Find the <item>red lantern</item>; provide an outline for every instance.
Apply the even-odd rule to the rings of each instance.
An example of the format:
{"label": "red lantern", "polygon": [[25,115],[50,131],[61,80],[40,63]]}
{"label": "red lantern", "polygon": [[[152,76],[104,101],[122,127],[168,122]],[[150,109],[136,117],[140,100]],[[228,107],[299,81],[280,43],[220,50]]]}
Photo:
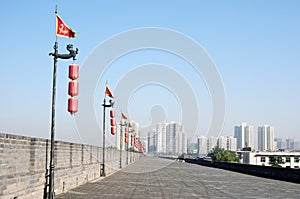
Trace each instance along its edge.
{"label": "red lantern", "polygon": [[128,141],[128,133],[125,133],[125,140],[124,140],[126,144]]}
{"label": "red lantern", "polygon": [[78,110],[78,99],[75,98],[75,96],[77,96],[79,92],[79,84],[76,80],[79,76],[79,66],[76,64],[70,64],[69,67],[69,78],[74,81],[69,81],[68,94],[72,97],[68,99],[68,111],[72,114],[76,113]]}
{"label": "red lantern", "polygon": [[76,113],[78,110],[78,99],[73,97],[71,98],[69,98],[68,101],[68,112],[70,112],[72,114]]}
{"label": "red lantern", "polygon": [[111,128],[111,134],[114,135],[116,134],[116,128],[117,127],[113,126]]}
{"label": "red lantern", "polygon": [[68,94],[73,97],[78,95],[79,91],[79,83],[75,80],[69,82]]}
{"label": "red lantern", "polygon": [[110,123],[112,127],[117,125],[116,124],[115,118],[111,118],[110,121]]}
{"label": "red lantern", "polygon": [[111,118],[115,118],[115,110],[110,110],[110,116]]}
{"label": "red lantern", "polygon": [[79,66],[76,64],[70,64],[69,67],[69,78],[73,80],[77,79],[79,76]]}

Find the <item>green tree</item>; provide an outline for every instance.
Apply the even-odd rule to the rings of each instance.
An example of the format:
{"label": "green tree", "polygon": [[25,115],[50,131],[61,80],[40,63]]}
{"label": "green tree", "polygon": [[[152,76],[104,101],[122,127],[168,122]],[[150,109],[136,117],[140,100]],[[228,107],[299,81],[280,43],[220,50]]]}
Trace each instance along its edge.
{"label": "green tree", "polygon": [[218,147],[214,147],[208,155],[208,156],[212,158],[213,161],[231,162],[239,162],[239,159],[236,153],[231,151],[226,150],[222,148],[222,149]]}
{"label": "green tree", "polygon": [[270,156],[269,159],[269,164],[274,167],[283,167],[279,164],[284,164],[284,163],[282,159],[282,157],[274,156]]}

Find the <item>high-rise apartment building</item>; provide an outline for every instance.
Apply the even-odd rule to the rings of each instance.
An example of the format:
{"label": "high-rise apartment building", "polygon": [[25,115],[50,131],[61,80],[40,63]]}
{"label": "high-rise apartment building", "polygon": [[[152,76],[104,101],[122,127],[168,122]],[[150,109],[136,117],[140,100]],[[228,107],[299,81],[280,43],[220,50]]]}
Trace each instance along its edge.
{"label": "high-rise apartment building", "polygon": [[223,147],[223,149],[227,149],[227,138],[223,136],[220,136],[217,140],[217,146],[222,149]]}
{"label": "high-rise apartment building", "polygon": [[206,156],[208,152],[207,149],[207,137],[203,136],[199,136],[201,137],[198,137],[197,142],[197,153],[199,157],[201,157]]}
{"label": "high-rise apartment building", "polygon": [[216,138],[212,136],[210,137],[208,137],[207,142],[207,151],[210,152],[213,148],[217,146],[217,138]]}
{"label": "high-rise apartment building", "polygon": [[275,151],[274,133],[274,127],[269,125],[263,125],[258,127],[258,150],[261,151]]}
{"label": "high-rise apartment building", "polygon": [[234,136],[237,140],[237,148],[240,149],[244,148],[245,147],[249,147],[254,148],[254,133],[253,126],[249,125],[246,124],[246,123],[241,123],[239,126],[235,126],[234,129]]}
{"label": "high-rise apartment building", "polygon": [[184,130],[183,126],[181,123],[171,122],[161,122],[157,124],[155,129],[154,129],[152,134],[148,132],[148,149],[150,153],[173,154],[179,154],[186,153],[187,151],[187,139]]}
{"label": "high-rise apartment building", "polygon": [[237,149],[237,145],[236,138],[235,138],[232,136],[227,136],[227,150],[232,151],[236,151]]}
{"label": "high-rise apartment building", "polygon": [[185,134],[183,129],[183,125],[180,123],[171,122],[167,125],[166,132],[166,153],[169,154],[179,154],[186,153],[186,139]]}
{"label": "high-rise apartment building", "polygon": [[159,153],[166,153],[166,131],[168,123],[164,122],[161,122],[156,125],[156,131],[155,131],[157,139],[156,140],[156,152]]}
{"label": "high-rise apartment building", "polygon": [[152,132],[148,132],[148,153],[156,153],[156,147],[155,143],[156,139],[156,135],[155,128]]}
{"label": "high-rise apartment building", "polygon": [[295,142],[293,138],[287,138],[286,140],[286,144],[288,149],[294,149],[295,148],[294,143]]}
{"label": "high-rise apartment building", "polygon": [[197,140],[197,152],[199,157],[203,157],[207,155],[213,148],[217,146],[226,150],[232,151],[236,151],[236,138],[235,138],[232,136],[226,136],[228,137],[221,136],[218,138],[213,137],[199,136]]}

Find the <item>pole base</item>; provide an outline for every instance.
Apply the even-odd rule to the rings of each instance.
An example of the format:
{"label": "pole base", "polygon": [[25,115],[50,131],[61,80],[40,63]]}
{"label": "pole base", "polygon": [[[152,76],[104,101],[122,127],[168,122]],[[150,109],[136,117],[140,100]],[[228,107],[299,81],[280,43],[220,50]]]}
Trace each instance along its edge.
{"label": "pole base", "polygon": [[100,172],[100,176],[103,177],[107,176],[106,175],[105,170],[105,165],[103,164],[101,164]]}

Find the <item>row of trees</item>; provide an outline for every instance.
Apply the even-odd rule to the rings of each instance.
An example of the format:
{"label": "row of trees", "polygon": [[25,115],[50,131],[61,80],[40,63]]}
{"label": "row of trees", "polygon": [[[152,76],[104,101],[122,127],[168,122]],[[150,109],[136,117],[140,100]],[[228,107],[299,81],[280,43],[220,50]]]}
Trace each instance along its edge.
{"label": "row of trees", "polygon": [[216,147],[211,150],[211,152],[207,155],[212,158],[213,161],[231,162],[239,162],[239,159],[236,153],[236,152],[229,151],[224,149],[225,148],[223,148]]}

